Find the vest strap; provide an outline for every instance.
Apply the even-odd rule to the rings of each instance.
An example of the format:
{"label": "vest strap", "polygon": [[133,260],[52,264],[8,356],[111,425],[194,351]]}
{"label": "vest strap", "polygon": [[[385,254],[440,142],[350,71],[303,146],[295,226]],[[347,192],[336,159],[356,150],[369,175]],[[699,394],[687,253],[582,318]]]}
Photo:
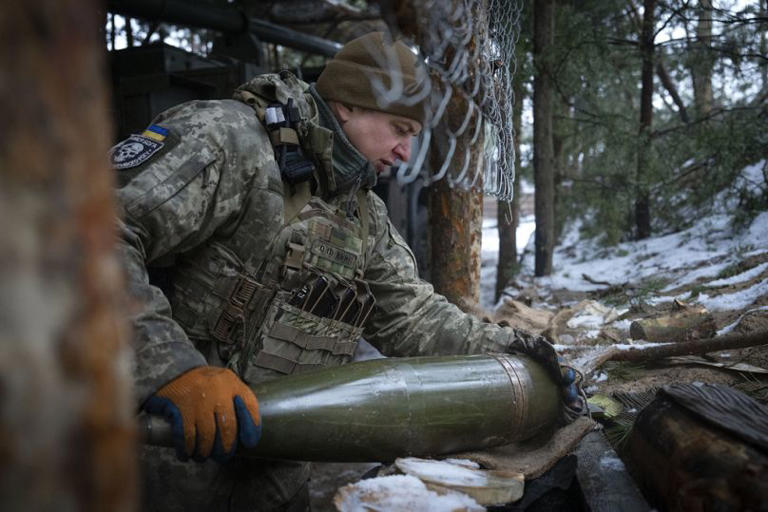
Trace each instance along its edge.
{"label": "vest strap", "polygon": [[273,146],[281,145],[282,144],[299,145],[299,138],[297,133],[295,129],[283,127],[280,127],[270,132],[270,139]]}
{"label": "vest strap", "polygon": [[262,350],[256,356],[254,360],[254,365],[264,368],[273,370],[285,374],[301,373],[301,372],[315,369],[322,368],[322,365],[316,364],[301,364],[295,361],[290,360],[283,357],[268,353]]}
{"label": "vest strap", "polygon": [[321,350],[330,352],[334,355],[344,355],[351,356],[354,352],[357,345],[357,341],[342,341],[332,337],[311,335],[293,327],[281,323],[277,323],[270,329],[269,336],[282,341],[287,341],[296,345],[306,350]]}
{"label": "vest strap", "polygon": [[283,181],[284,193],[284,225],[290,224],[310,201],[312,196],[309,182],[302,182],[292,186]]}
{"label": "vest strap", "polygon": [[368,195],[367,190],[358,190],[357,195],[358,211],[361,223],[362,231],[361,235],[362,241],[362,251],[361,256],[364,260],[367,254],[368,239],[370,226]]}

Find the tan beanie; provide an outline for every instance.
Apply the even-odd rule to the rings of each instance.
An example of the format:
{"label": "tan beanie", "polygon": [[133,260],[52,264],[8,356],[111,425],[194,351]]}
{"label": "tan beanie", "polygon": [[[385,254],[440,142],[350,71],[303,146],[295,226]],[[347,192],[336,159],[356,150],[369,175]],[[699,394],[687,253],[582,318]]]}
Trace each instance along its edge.
{"label": "tan beanie", "polygon": [[[398,101],[387,104],[380,104],[372,87],[372,79],[377,78],[381,80],[386,88],[390,88],[392,75],[397,72],[402,78],[404,94],[409,96],[420,90],[418,77],[424,73],[417,70],[418,61],[416,55],[403,43],[399,41],[392,43],[386,41],[383,32],[372,32],[347,43],[326,66],[318,79],[315,87],[320,96],[327,101],[336,101],[353,106],[357,106],[401,116],[424,123],[425,111],[423,100],[410,106]],[[388,54],[385,48],[392,48],[400,66],[397,70],[387,69]]]}

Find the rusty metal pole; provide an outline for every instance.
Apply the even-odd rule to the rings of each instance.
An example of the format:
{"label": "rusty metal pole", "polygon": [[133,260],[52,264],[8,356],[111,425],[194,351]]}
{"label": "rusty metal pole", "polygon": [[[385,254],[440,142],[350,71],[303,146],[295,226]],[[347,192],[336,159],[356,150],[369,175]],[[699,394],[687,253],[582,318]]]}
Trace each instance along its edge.
{"label": "rusty metal pole", "polygon": [[3,510],[133,510],[136,502],[136,471],[127,338],[117,315],[121,278],[113,253],[114,227],[111,176],[106,157],[112,132],[108,115],[108,98],[104,77],[104,42],[100,34],[105,14],[94,0],[11,0],[0,3],[0,177],[0,402],[0,493]]}

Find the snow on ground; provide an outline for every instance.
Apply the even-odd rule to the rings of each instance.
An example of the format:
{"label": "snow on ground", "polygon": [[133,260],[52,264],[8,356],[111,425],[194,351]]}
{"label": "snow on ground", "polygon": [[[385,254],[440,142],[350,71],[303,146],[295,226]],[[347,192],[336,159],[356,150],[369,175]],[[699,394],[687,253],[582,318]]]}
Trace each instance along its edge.
{"label": "snow on ground", "polygon": [[[717,335],[722,335],[730,333],[742,320],[746,316],[762,311],[768,311],[768,306],[762,306],[750,309],[742,314],[733,322],[724,327],[717,332]],[[725,354],[721,353],[721,357],[725,357]]]}
{"label": "snow on ground", "polygon": [[[729,268],[748,257],[768,253],[768,211],[758,214],[746,228],[736,232],[733,227],[733,215],[739,202],[734,189],[754,194],[768,194],[768,187],[763,171],[768,162],[763,161],[745,168],[729,190],[722,192],[714,201],[713,213],[698,219],[689,229],[640,241],[626,242],[610,248],[601,247],[595,240],[581,240],[579,234],[580,222],[573,222],[566,231],[562,241],[556,248],[553,259],[554,272],[551,276],[533,279],[534,285],[544,290],[564,289],[574,291],[592,291],[606,288],[606,284],[591,283],[585,276],[595,281],[617,285],[629,283],[636,287],[649,287],[663,294],[693,283],[705,288],[696,300],[711,310],[740,309],[747,307],[760,297],[768,294],[768,279],[758,280],[748,288],[725,294],[715,294],[713,289],[747,282],[763,274],[768,268],[767,261],[743,272],[725,277],[719,277]],[[495,227],[495,220],[490,220],[483,228],[483,276],[481,302],[484,307],[492,307],[498,245],[498,233]],[[529,238],[522,265],[522,276],[529,279],[534,273],[533,237]],[[518,244],[522,245],[535,227],[529,218],[518,230]],[[687,290],[679,298],[675,294],[659,297],[654,302],[692,298]]]}
{"label": "snow on ground", "polygon": [[[566,252],[561,245],[554,253],[553,264],[555,271],[552,276],[538,279],[537,284],[557,289],[561,288],[579,291],[589,291],[605,288],[605,284],[594,284],[585,279],[585,274],[593,280],[619,285],[629,282],[642,285],[652,280],[668,279],[667,291],[706,277],[715,277],[726,268],[740,259],[744,247],[752,248],[755,241],[768,252],[768,237],[758,241],[744,232],[735,236],[730,227],[731,216],[715,215],[701,219],[685,231],[644,240],[622,243],[609,250],[606,256],[597,256],[591,244],[577,245]],[[532,271],[534,259],[529,252],[524,261],[524,269]],[[755,218],[756,224],[768,223],[768,211]],[[573,223],[568,234],[578,233],[579,223]],[[697,268],[701,263],[712,262]]]}
{"label": "snow on ground", "polygon": [[338,509],[344,512],[355,512],[363,510],[374,510],[403,512],[416,510],[432,512],[450,512],[459,510],[470,511],[480,511],[485,510],[475,500],[464,494],[456,492],[437,493],[428,489],[423,482],[414,476],[406,475],[391,475],[363,480],[340,489],[336,502]]}
{"label": "snow on ground", "polygon": [[[499,247],[498,223],[496,218],[483,218],[481,257],[482,261],[481,272],[481,283],[480,300],[482,306],[489,307],[493,306],[494,299]],[[535,229],[535,220],[533,215],[528,215],[521,218],[516,233],[517,253],[521,254],[527,245]]]}
{"label": "snow on ground", "polygon": [[760,296],[768,295],[768,278],[765,278],[749,288],[729,294],[724,294],[712,297],[702,293],[695,300],[711,311],[732,310],[744,309],[755,302]]}

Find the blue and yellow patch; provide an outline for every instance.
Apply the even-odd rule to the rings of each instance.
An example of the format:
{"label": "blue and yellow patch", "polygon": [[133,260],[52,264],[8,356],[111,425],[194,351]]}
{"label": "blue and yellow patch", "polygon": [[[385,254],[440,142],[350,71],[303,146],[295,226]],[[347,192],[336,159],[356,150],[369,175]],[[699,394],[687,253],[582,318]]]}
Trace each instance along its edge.
{"label": "blue and yellow patch", "polygon": [[169,133],[169,130],[158,125],[151,125],[140,134],[142,135],[135,134],[114,146],[110,152],[111,161],[115,169],[127,169],[139,166],[160,150],[164,146],[164,142]]}
{"label": "blue and yellow patch", "polygon": [[142,134],[144,136],[152,139],[158,142],[162,142],[166,138],[168,134],[168,130],[158,125],[153,124],[148,127]]}

